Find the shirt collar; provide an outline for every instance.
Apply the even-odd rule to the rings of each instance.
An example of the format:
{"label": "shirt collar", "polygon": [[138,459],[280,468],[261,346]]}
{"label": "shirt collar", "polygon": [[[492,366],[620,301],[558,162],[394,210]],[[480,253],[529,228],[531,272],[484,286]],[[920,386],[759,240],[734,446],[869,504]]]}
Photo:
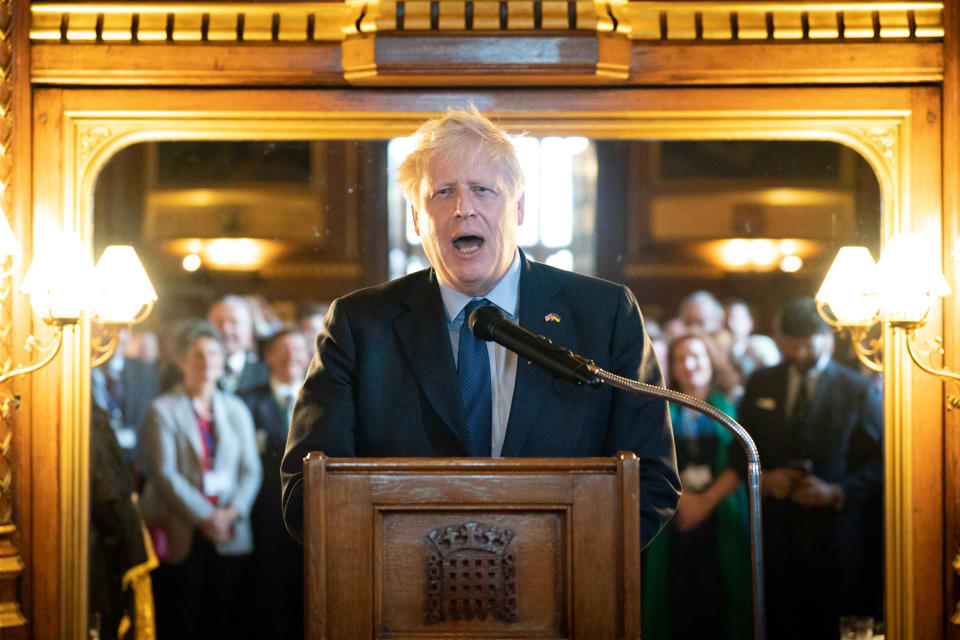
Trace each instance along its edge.
{"label": "shirt collar", "polygon": [[808,370],[802,374],[797,368],[790,364],[790,369],[796,374],[801,377],[812,380],[817,380],[829,363],[831,358],[831,354],[824,352],[819,357],[816,363]]}
{"label": "shirt collar", "polygon": [[[506,273],[492,290],[483,297],[490,301],[502,310],[512,319],[516,318],[518,305],[520,270],[520,263],[519,250],[517,250],[511,265]],[[441,296],[447,316],[448,323],[452,325],[469,302],[474,298],[456,290],[438,279]]]}
{"label": "shirt collar", "polygon": [[124,364],[124,355],[114,355],[106,364],[106,373],[112,377],[118,377],[122,372]]}
{"label": "shirt collar", "polygon": [[281,382],[273,378],[270,378],[270,385],[272,390],[276,397],[280,398],[291,397],[296,395],[298,391],[298,387],[296,385],[292,385]]}
{"label": "shirt collar", "polygon": [[228,357],[226,362],[227,368],[230,373],[238,374],[245,366],[247,359],[247,355],[245,351],[238,351]]}

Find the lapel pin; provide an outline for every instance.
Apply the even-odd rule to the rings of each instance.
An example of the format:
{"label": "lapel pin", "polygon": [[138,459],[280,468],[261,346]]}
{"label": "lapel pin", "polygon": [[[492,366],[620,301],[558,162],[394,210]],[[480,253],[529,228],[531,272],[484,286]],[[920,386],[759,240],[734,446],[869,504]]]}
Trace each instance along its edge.
{"label": "lapel pin", "polygon": [[553,322],[560,323],[560,316],[553,312],[552,312],[544,316],[544,320],[547,322]]}

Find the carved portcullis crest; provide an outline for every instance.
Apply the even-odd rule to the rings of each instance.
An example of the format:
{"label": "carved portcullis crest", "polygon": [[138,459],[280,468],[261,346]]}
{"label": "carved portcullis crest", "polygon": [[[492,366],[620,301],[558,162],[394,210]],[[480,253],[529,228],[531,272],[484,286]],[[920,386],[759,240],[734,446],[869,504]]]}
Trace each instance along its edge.
{"label": "carved portcullis crest", "polygon": [[430,549],[426,565],[427,580],[426,623],[438,623],[447,619],[460,620],[486,619],[489,615],[504,622],[515,622],[517,618],[516,583],[516,558],[508,546],[515,533],[508,529],[485,528],[477,523],[469,522],[457,527],[451,526],[433,530],[426,536]]}

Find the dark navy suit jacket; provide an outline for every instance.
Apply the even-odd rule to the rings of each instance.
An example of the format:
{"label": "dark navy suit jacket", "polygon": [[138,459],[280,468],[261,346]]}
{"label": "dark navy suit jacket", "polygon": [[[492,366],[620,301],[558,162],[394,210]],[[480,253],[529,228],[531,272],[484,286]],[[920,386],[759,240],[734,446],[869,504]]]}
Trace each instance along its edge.
{"label": "dark navy suit jacket", "polygon": [[[300,538],[303,518],[302,458],[314,450],[335,457],[457,457],[468,456],[453,355],[437,280],[433,270],[424,270],[385,284],[348,295],[332,304],[296,406],[282,466],[284,515],[289,531]],[[564,457],[611,456],[622,450],[636,452],[641,464],[641,523],[643,544],[648,542],[672,516],[680,495],[672,430],[665,401],[608,388],[576,387],[520,360],[502,455],[506,457]],[[594,361],[600,368],[627,377],[662,386],[662,378],[633,293],[622,286],[521,259],[518,324]],[[547,320],[554,313],[561,321]]]}
{"label": "dark navy suit jacket", "polygon": [[740,421],[755,441],[763,470],[772,470],[807,460],[810,473],[824,481],[841,485],[845,498],[842,510],[803,507],[787,499],[764,498],[763,504],[763,526],[770,637],[831,637],[836,634],[837,615],[853,613],[870,613],[871,601],[879,598],[883,578],[865,579],[873,575],[871,567],[882,567],[882,546],[871,537],[882,536],[881,504],[883,481],[883,423],[881,394],[871,381],[844,365],[831,361],[821,374],[802,426],[791,426],[786,413],[788,364],[756,371],[748,381],[739,411]]}
{"label": "dark navy suit jacket", "polygon": [[827,482],[839,484],[844,490],[846,506],[852,510],[877,493],[883,483],[883,423],[881,395],[871,382],[850,368],[831,360],[820,375],[804,424],[800,429],[789,430],[786,412],[788,365],[782,364],[755,372],[748,381],[739,409],[740,421],[749,432],[757,446],[762,468],[768,470],[787,466],[799,460],[809,460],[813,475]]}
{"label": "dark navy suit jacket", "polygon": [[282,523],[280,470],[280,463],[285,447],[288,430],[285,417],[268,382],[262,385],[244,392],[240,396],[250,410],[256,431],[258,447],[263,468],[263,479],[259,493],[251,513],[256,551],[288,544],[296,545],[285,531]]}
{"label": "dark navy suit jacket", "polygon": [[303,554],[299,544],[286,532],[282,518],[280,468],[288,431],[287,419],[280,407],[269,382],[241,393],[241,398],[247,405],[253,418],[263,471],[263,479],[260,490],[251,512],[251,521],[254,543],[253,582],[256,637],[280,640],[303,637]]}
{"label": "dark navy suit jacket", "polygon": [[[159,378],[153,364],[134,358],[125,357],[119,378],[123,389],[123,397],[119,407],[124,427],[131,429],[138,435],[144,423],[147,411],[150,405],[160,392]],[[93,402],[110,413],[116,399],[109,398],[106,382],[106,364],[91,371]],[[134,458],[135,446],[123,449],[125,458],[131,463]]]}

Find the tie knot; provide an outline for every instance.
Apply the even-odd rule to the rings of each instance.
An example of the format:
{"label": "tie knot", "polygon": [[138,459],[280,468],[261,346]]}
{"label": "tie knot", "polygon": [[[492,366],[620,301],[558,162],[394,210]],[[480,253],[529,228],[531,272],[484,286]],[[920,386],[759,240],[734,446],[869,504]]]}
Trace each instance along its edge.
{"label": "tie knot", "polygon": [[464,309],[465,315],[469,315],[472,311],[481,306],[485,306],[491,303],[485,298],[477,298],[470,300]]}
{"label": "tie knot", "polygon": [[491,303],[486,298],[472,299],[463,309],[463,326],[466,327],[469,323],[470,314],[476,309],[482,306],[486,306]]}

